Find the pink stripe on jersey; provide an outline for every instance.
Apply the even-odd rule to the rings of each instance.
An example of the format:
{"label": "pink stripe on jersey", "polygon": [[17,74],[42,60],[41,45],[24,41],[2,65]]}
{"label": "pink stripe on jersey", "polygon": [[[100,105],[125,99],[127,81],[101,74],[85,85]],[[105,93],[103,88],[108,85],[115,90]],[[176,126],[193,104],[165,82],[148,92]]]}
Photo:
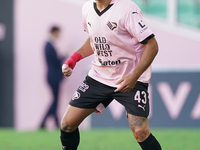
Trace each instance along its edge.
{"label": "pink stripe on jersey", "polygon": [[[97,10],[94,0],[90,1],[86,2],[82,9],[84,30],[89,34],[92,48],[94,51],[94,59],[92,62],[92,68],[89,73],[89,76],[96,80],[109,86],[116,87],[115,82],[121,78],[121,77],[131,73],[135,68],[139,62],[145,47],[142,43],[150,36],[154,34],[149,28],[144,20],[142,13],[138,6],[133,2],[129,0],[112,0],[111,4],[104,11],[100,12]],[[142,82],[148,83],[151,77],[151,67],[149,67],[141,76],[138,80]]]}

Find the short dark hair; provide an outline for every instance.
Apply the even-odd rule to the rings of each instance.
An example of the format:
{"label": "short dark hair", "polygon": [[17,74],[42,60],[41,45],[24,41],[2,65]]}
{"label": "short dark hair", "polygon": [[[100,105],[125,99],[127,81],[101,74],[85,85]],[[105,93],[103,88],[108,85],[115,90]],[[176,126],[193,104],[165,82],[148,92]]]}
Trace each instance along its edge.
{"label": "short dark hair", "polygon": [[50,30],[51,33],[58,31],[60,31],[60,28],[57,26],[53,26]]}

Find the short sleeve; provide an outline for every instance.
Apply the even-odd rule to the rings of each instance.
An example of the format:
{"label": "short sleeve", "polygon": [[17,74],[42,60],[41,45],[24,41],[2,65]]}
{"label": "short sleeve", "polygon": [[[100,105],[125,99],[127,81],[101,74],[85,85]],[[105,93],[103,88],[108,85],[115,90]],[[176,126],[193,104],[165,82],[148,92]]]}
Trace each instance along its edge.
{"label": "short sleeve", "polygon": [[154,35],[152,31],[150,29],[145,21],[142,13],[140,9],[138,7],[137,9],[133,9],[127,12],[126,18],[125,21],[125,27],[128,32],[141,43],[144,44],[151,38],[155,36]]}

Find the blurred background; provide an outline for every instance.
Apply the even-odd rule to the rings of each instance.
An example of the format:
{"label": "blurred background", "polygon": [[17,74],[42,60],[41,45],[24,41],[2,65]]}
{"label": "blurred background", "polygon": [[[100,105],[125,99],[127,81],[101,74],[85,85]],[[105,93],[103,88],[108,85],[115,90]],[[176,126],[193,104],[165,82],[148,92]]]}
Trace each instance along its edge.
{"label": "blurred background", "polygon": [[[83,30],[81,12],[81,8],[86,0],[0,0],[0,127],[10,127],[22,131],[30,131],[39,129],[44,116],[52,102],[52,94],[46,80],[46,75],[47,69],[44,51],[45,43],[48,39],[49,31],[52,26],[59,26],[61,30],[61,34],[58,40],[53,44],[56,48],[58,57],[69,55],[78,49],[84,43],[88,36]],[[149,89],[151,102],[150,123],[150,127],[169,128],[185,127],[190,128],[198,128],[200,125],[200,31],[200,0],[133,0],[141,8],[150,27],[155,34],[159,45],[159,53],[153,63],[153,74]],[[93,114],[84,121],[81,125],[81,129],[116,127],[128,128],[128,123],[125,114],[125,110],[121,105],[114,101],[106,110],[103,114]],[[64,78],[60,84],[58,108],[57,113],[60,120],[72,95],[84,78],[90,67],[92,56],[77,64],[73,74],[70,78]],[[54,129],[56,126],[52,118],[48,117],[46,124],[47,129]]]}

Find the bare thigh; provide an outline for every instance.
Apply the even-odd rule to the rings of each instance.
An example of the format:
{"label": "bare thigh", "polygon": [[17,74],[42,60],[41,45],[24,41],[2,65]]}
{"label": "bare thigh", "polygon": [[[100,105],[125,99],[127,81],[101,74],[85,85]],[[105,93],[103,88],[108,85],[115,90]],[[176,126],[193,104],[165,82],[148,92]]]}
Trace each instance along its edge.
{"label": "bare thigh", "polygon": [[70,105],[68,105],[68,107],[62,119],[61,124],[61,130],[62,130],[66,132],[73,132],[80,124],[85,118],[96,110],[97,109],[86,109],[74,107]]}
{"label": "bare thigh", "polygon": [[148,118],[137,116],[133,116],[135,115],[128,114],[128,117],[129,125],[132,131],[134,136],[138,142],[142,142],[147,139],[150,134],[149,126],[148,122]]}

